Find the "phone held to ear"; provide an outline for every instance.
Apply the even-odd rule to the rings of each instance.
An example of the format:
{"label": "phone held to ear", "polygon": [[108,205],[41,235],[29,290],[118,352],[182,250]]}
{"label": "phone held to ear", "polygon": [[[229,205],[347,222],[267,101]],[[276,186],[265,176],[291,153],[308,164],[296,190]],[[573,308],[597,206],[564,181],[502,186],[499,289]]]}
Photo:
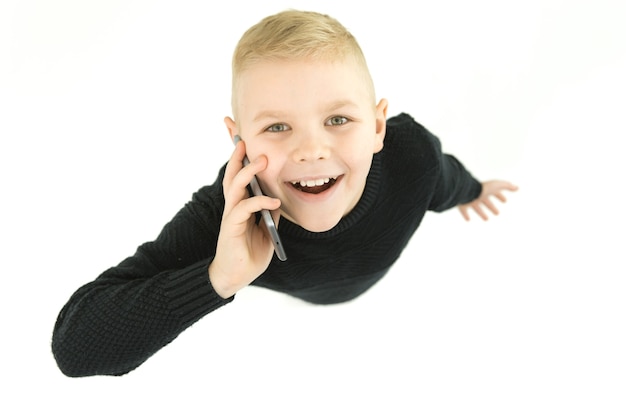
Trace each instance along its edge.
{"label": "phone held to ear", "polygon": [[[275,252],[279,260],[286,261],[287,257],[275,224],[269,210],[263,209],[261,212],[261,216],[271,237],[274,246]],[[255,196],[264,196],[255,175],[250,183],[251,188]],[[241,139],[240,135],[235,135],[234,140],[234,144],[237,144]],[[243,162],[246,167],[250,162],[246,155],[244,156]]]}

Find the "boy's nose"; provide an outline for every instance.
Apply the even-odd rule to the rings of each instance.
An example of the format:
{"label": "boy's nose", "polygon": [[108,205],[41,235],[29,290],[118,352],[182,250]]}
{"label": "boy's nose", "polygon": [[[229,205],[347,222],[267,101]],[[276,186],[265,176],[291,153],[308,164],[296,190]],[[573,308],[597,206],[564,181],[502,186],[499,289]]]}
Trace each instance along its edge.
{"label": "boy's nose", "polygon": [[308,136],[308,137],[300,139],[297,143],[292,154],[294,161],[299,163],[306,162],[310,162],[329,158],[330,153],[330,149],[326,141],[320,137],[312,136]]}

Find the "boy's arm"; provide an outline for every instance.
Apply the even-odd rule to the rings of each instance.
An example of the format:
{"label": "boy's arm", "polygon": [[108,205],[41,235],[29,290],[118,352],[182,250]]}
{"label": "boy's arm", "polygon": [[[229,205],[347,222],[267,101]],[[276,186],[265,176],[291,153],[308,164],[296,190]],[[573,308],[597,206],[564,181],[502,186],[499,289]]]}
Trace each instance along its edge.
{"label": "boy's arm", "polygon": [[502,191],[516,191],[518,187],[509,182],[498,180],[493,180],[480,183],[467,171],[461,162],[451,155],[442,153],[439,139],[427,130],[427,135],[434,149],[435,155],[434,159],[438,161],[439,176],[434,195],[429,208],[431,210],[439,212],[458,206],[464,219],[469,220],[469,208],[474,211],[483,219],[487,221],[488,217],[484,209],[484,206],[496,216],[499,212],[491,199],[494,197],[503,202],[507,201]]}
{"label": "boy's arm", "polygon": [[59,367],[67,376],[118,375],[131,371],[172,340],[193,323],[208,313],[229,302],[234,298],[223,299],[215,292],[209,280],[208,267],[213,257],[219,224],[220,209],[212,206],[197,193],[193,201],[186,205],[164,229],[156,240],[141,246],[134,256],[128,258],[117,266],[104,272],[95,280],[78,289],[60,312],[53,332],[52,350]]}
{"label": "boy's arm", "polygon": [[482,188],[481,183],[473,177],[457,159],[451,155],[441,153],[439,140],[435,137],[437,149],[435,158],[439,160],[438,168],[439,172],[438,178],[435,190],[429,209],[436,212],[442,212],[458,205],[470,202],[477,198],[481,194]]}

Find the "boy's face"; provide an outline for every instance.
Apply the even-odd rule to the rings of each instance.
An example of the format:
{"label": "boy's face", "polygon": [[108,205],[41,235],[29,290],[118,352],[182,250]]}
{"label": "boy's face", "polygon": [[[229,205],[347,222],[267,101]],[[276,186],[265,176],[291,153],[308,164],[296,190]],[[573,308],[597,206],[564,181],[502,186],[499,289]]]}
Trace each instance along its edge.
{"label": "boy's face", "polygon": [[386,123],[387,102],[383,100],[376,106],[363,71],[352,60],[330,63],[311,60],[270,61],[257,64],[240,74],[237,95],[237,122],[226,117],[226,123],[231,135],[240,134],[246,145],[246,151],[251,161],[264,154],[268,161],[267,169],[257,175],[264,193],[281,200],[281,214],[291,221],[310,231],[320,232],[329,230],[354,208],[363,192],[374,154],[382,149]]}

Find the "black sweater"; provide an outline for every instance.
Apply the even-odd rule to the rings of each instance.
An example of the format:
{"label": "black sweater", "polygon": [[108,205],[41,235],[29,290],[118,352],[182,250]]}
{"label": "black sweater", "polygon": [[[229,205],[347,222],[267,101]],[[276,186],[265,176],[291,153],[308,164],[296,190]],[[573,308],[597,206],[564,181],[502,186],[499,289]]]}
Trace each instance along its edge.
{"label": "black sweater", "polygon": [[[142,244],[135,254],[103,273],[95,280],[79,288],[60,312],[53,332],[52,349],[59,367],[67,376],[118,375],[132,371],[201,317],[235,299],[222,299],[212,288],[208,275],[208,267],[214,255],[224,204],[222,181],[224,171],[224,166],[213,185],[202,187],[164,228],[155,241]],[[289,258],[285,263],[274,257],[266,271],[251,284],[286,293],[313,303],[338,303],[357,297],[382,277],[397,259],[420,223],[427,210],[442,211],[474,199],[480,194],[481,186],[453,156],[442,153],[439,140],[408,115],[402,114],[388,120],[383,150],[375,155],[363,195],[356,207],[331,230],[321,233],[310,232],[283,218],[280,222],[280,234]]]}

